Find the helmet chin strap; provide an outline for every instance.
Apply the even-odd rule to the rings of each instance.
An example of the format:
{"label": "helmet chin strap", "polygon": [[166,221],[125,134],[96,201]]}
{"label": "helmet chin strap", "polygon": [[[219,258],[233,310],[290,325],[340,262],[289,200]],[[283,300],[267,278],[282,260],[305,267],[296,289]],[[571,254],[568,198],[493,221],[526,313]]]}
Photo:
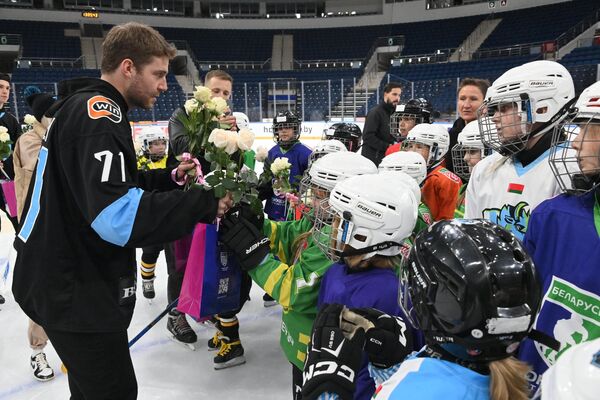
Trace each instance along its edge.
{"label": "helmet chin strap", "polygon": [[401,245],[400,243],[392,241],[386,241],[359,249],[350,248],[352,249],[345,250],[340,253],[341,258],[352,256],[367,254],[369,253],[387,249],[395,246],[400,247]]}

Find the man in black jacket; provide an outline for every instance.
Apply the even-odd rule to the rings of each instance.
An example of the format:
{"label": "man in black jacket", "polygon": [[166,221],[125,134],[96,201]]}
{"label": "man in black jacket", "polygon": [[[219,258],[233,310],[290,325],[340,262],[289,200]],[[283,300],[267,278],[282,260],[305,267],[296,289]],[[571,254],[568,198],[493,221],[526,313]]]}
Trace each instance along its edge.
{"label": "man in black jacket", "polygon": [[390,118],[396,107],[399,104],[402,88],[400,84],[396,82],[389,82],[384,88],[383,102],[371,109],[367,115],[363,131],[363,145],[361,154],[372,161],[377,165],[381,162],[387,149],[390,145],[396,142],[390,131]]}
{"label": "man in black jacket", "polygon": [[[6,127],[7,129],[14,148],[14,144],[22,132],[21,127],[14,115],[9,112],[9,108],[5,106],[9,99],[10,93],[10,76],[4,73],[0,73],[0,126]],[[0,179],[5,179],[7,178],[14,179],[13,159],[12,154],[6,160],[0,160],[0,167],[3,169],[4,173],[0,173]],[[0,186],[0,209],[6,213],[14,228],[16,230],[18,225],[16,216],[11,218],[8,213],[3,198],[2,190]]]}
{"label": "man in black jacket", "polygon": [[182,164],[172,170],[138,172],[130,125],[126,116],[129,107],[151,108],[160,94],[167,90],[166,76],[169,62],[175,55],[175,49],[154,29],[138,22],[114,26],[105,38],[100,79],[80,80],[58,107],[40,152],[38,162],[25,204],[22,223],[16,242],[18,253],[14,274],[13,290],[16,300],[28,316],[44,328],[58,354],[68,370],[71,399],[137,399],[137,384],[128,348],[127,331],[135,306],[136,276],[135,248],[174,240],[190,232],[197,222],[211,222],[218,216],[223,215],[232,204],[231,198],[216,199],[213,192],[194,188],[187,191],[176,190],[193,163]]}

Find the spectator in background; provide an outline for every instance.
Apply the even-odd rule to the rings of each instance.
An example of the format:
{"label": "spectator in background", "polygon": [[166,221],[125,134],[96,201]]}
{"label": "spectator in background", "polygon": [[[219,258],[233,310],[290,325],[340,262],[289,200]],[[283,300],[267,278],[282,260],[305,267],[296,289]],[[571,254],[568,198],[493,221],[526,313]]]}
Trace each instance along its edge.
{"label": "spectator in background", "polygon": [[383,102],[377,105],[375,108],[371,109],[367,115],[363,131],[363,138],[362,155],[374,162],[377,166],[381,162],[388,147],[396,142],[390,131],[390,118],[400,100],[402,90],[402,86],[396,82],[390,82],[384,88]]}
{"label": "spectator in background", "polygon": [[[17,119],[9,111],[9,107],[6,107],[10,96],[10,76],[4,73],[0,73],[0,126],[6,127],[10,136],[10,140],[15,144],[22,132],[21,127]],[[5,179],[7,178],[14,179],[14,172],[12,154],[6,160],[0,160],[0,167],[5,172],[0,174],[0,179]],[[6,206],[3,200],[3,194],[0,186],[0,209],[4,211],[16,231],[18,225],[16,217],[11,217],[6,210]]]}
{"label": "spectator in background", "polygon": [[[55,97],[48,93],[37,93],[27,97],[27,103],[31,109],[35,118],[32,129],[21,135],[15,144],[13,156],[15,189],[17,204],[17,218],[20,222],[29,186],[38,158],[43,138],[52,120],[45,115],[55,101]],[[28,339],[32,353],[30,357],[30,364],[33,371],[34,378],[42,382],[52,380],[55,376],[53,370],[47,361],[44,351],[48,341],[48,337],[43,328],[29,318]]]}
{"label": "spectator in background", "polygon": [[[490,86],[490,82],[484,79],[472,78],[464,78],[459,84],[457,96],[457,106],[459,117],[454,123],[452,127],[449,131],[450,143],[450,150],[457,144],[458,134],[462,131],[466,124],[477,119],[477,111],[483,102],[488,88]],[[452,157],[446,158],[446,169],[454,173],[454,169]]]}

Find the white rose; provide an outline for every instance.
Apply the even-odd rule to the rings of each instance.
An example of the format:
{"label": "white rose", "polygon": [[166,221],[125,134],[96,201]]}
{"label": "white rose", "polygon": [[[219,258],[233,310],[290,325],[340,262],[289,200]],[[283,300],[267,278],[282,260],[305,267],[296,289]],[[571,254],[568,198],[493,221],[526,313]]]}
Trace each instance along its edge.
{"label": "white rose", "polygon": [[7,130],[0,132],[0,141],[3,142],[8,142],[10,140],[10,136],[7,132]]}
{"label": "white rose", "polygon": [[30,125],[34,125],[32,124],[38,120],[34,117],[34,116],[30,114],[26,114],[24,118],[24,120],[25,124]]}
{"label": "white rose", "polygon": [[240,150],[244,151],[249,150],[251,149],[255,139],[255,136],[253,132],[248,129],[241,129],[238,134],[237,141],[237,146],[238,146]]}
{"label": "white rose", "polygon": [[238,149],[238,136],[236,132],[228,131],[224,131],[226,132],[226,136],[227,144],[225,148],[225,152],[231,155],[231,154],[235,153]]}
{"label": "white rose", "polygon": [[0,134],[3,133],[8,133],[8,129],[4,126],[0,126]]}
{"label": "white rose", "polygon": [[227,103],[223,98],[217,97],[211,100],[214,104],[215,108],[213,109],[220,115],[224,114],[229,108],[228,104]]}
{"label": "white rose", "polygon": [[268,151],[266,147],[262,146],[258,147],[255,157],[256,161],[263,162],[265,161],[268,155]]}
{"label": "white rose", "polygon": [[192,112],[197,110],[199,105],[197,100],[195,99],[190,99],[186,101],[184,105],[184,109],[189,116]]}
{"label": "white rose", "polygon": [[220,129],[214,129],[209,136],[208,141],[208,142],[213,143],[216,147],[220,148],[224,148],[228,145],[227,138],[227,131]]}
{"label": "white rose", "polygon": [[291,165],[288,161],[288,158],[284,157],[279,157],[277,158],[276,158],[271,166],[271,170],[274,175],[279,175],[280,172],[287,170],[291,167]]}
{"label": "white rose", "polygon": [[199,102],[203,104],[207,102],[211,99],[212,93],[212,91],[208,88],[204,86],[196,86],[194,92],[194,98]]}

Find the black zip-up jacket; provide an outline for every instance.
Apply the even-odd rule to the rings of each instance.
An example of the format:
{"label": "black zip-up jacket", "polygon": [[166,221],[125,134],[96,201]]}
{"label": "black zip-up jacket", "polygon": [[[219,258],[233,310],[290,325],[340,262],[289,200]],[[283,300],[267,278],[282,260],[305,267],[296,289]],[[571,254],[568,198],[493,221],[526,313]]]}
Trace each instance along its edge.
{"label": "black zip-up jacket", "polygon": [[361,154],[372,161],[378,166],[385,155],[385,152],[389,146],[395,143],[395,139],[390,132],[390,119],[395,107],[391,104],[383,102],[371,109],[367,115],[363,131],[363,142]]}
{"label": "black zip-up jacket", "polygon": [[218,201],[211,190],[194,189],[184,192],[172,181],[169,170],[138,171],[130,126],[126,116],[127,106],[121,94],[108,82],[98,79],[79,80],[67,98],[61,101],[40,152],[36,169],[29,190],[16,242],[18,253],[14,274],[13,290],[16,300],[30,318],[45,328],[73,332],[110,332],[126,330],[131,320],[135,303],[136,271],[135,248],[172,241],[190,232],[197,222],[212,222],[216,216]]}

